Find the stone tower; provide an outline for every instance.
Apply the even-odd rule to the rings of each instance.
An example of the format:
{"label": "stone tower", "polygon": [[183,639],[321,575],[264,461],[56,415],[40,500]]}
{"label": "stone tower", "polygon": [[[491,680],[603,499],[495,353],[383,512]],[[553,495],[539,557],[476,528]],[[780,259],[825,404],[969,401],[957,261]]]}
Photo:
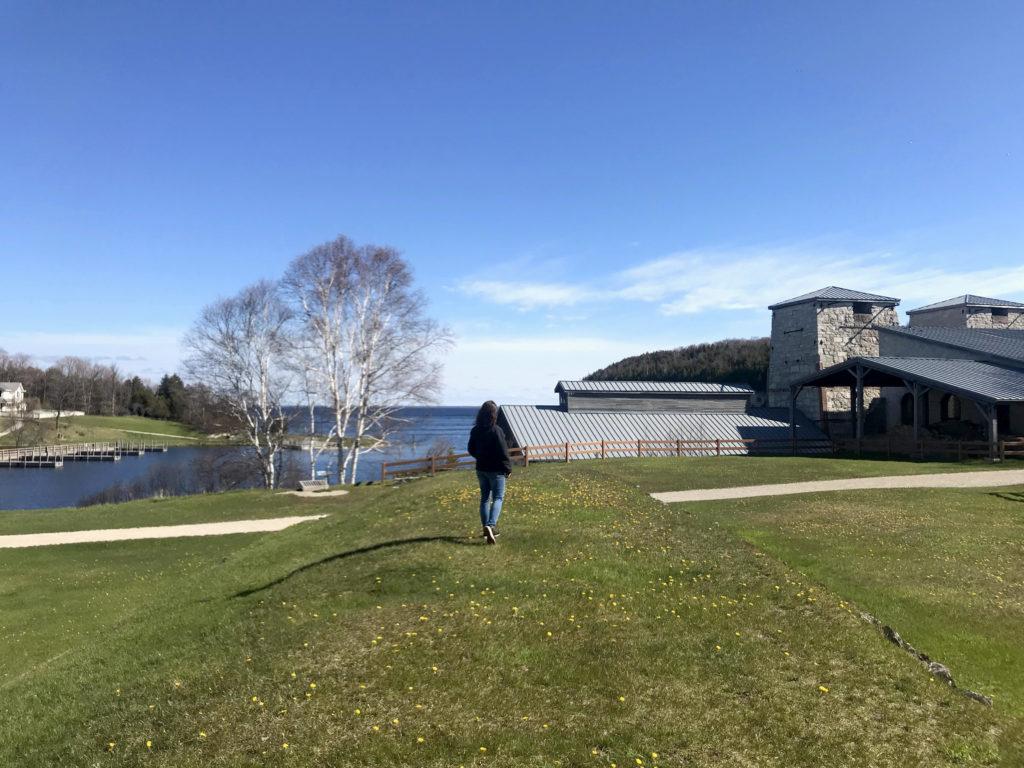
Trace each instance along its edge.
{"label": "stone tower", "polygon": [[[770,358],[768,376],[768,400],[771,407],[788,407],[791,383],[855,356],[876,356],[880,353],[877,326],[895,326],[899,324],[896,308],[899,299],[831,286],[772,305],[772,325]],[[797,406],[810,419],[821,420],[833,414],[847,420],[851,407],[850,390],[845,388],[820,389],[807,387],[798,397]],[[879,394],[877,390],[865,389],[865,402],[868,406]]]}
{"label": "stone tower", "polygon": [[1024,329],[1024,303],[985,297],[968,294],[907,311],[910,327],[982,328],[987,329]]}

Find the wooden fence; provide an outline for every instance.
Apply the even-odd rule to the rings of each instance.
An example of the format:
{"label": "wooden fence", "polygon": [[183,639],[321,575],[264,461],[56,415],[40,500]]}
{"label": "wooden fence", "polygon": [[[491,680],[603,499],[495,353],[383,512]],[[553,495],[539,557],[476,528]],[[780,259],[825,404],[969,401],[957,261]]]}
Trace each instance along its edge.
{"label": "wooden fence", "polygon": [[959,461],[975,458],[1024,458],[1024,438],[1015,438],[999,441],[996,448],[996,456],[992,456],[992,446],[988,441],[912,440],[888,437],[835,439],[835,449],[837,453],[852,454],[859,456],[866,454],[875,455],[883,455],[888,458],[895,456],[919,458],[954,458]]}
{"label": "wooden fence", "polygon": [[66,460],[75,460],[79,458],[102,457],[119,457],[123,455],[140,455],[151,452],[162,452],[167,450],[166,445],[153,443],[135,442],[103,442],[99,443],[74,443],[55,445],[0,449],[0,466],[11,466],[19,463],[52,464],[59,466]]}
{"label": "wooden fence", "polygon": [[[634,457],[675,456],[680,457],[758,454],[831,453],[835,450],[830,440],[802,440],[795,445],[789,440],[736,439],[732,440],[709,439],[705,440],[611,440],[584,442],[571,442],[513,448],[509,452],[514,464],[528,466],[531,461],[563,461]],[[380,481],[424,475],[436,475],[438,472],[474,468],[475,461],[468,452],[381,463]]]}

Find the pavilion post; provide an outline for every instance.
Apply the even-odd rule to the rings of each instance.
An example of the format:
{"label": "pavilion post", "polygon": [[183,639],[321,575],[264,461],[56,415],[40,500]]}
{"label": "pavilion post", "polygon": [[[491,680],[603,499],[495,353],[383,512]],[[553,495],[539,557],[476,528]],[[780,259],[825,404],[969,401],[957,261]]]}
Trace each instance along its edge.
{"label": "pavilion post", "polygon": [[998,416],[997,405],[991,404],[985,409],[989,412],[985,415],[989,425],[989,441],[990,459],[995,462],[999,457],[999,435]]}
{"label": "pavilion post", "polygon": [[796,401],[801,389],[800,387],[792,386],[790,388],[789,417],[791,440],[791,450],[794,456],[797,452],[797,437],[796,414]]}
{"label": "pavilion post", "polygon": [[863,383],[865,374],[863,366],[857,365],[855,371],[856,382],[855,391],[856,434],[858,442],[858,446],[864,435],[864,387]]}

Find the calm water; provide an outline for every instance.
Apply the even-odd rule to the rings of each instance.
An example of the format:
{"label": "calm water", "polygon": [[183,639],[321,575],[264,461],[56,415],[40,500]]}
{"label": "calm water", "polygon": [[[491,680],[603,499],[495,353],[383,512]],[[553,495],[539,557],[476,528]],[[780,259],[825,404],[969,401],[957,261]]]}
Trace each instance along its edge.
{"label": "calm water", "polygon": [[[134,489],[134,495],[148,495],[147,489],[168,488],[175,492],[197,492],[252,486],[252,478],[227,471],[239,454],[237,449],[177,447],[161,453],[124,457],[118,462],[68,462],[60,469],[0,468],[0,510],[46,508],[74,506],[90,497],[107,492],[114,486]],[[404,408],[399,414],[402,421],[391,445],[383,452],[371,452],[360,455],[358,481],[377,480],[382,461],[420,457],[440,442],[448,442],[459,452],[463,452],[476,409],[471,407]],[[309,477],[308,455],[303,451],[288,451],[283,454],[285,476]],[[321,455],[317,467],[333,476],[336,471],[336,455],[329,451]],[[331,418],[325,408],[317,412],[318,431],[329,429],[321,425]],[[308,413],[300,416],[293,430],[308,432]]]}

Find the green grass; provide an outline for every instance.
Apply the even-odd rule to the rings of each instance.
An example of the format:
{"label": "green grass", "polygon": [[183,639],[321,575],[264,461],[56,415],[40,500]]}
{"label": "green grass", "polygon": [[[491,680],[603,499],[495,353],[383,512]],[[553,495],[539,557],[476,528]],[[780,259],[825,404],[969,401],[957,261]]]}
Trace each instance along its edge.
{"label": "green grass", "polygon": [[961,685],[991,695],[1000,707],[1024,718],[1024,494],[1018,489],[863,491],[834,494],[688,505],[690,514],[736,532],[761,549],[800,569],[803,573],[897,629],[915,647],[948,665]]}
{"label": "green grass", "polygon": [[[959,596],[934,587],[917,565],[902,565],[906,531],[896,525],[877,530],[882,513],[860,526],[856,497],[838,528],[815,526],[829,508],[824,496],[790,497],[772,509],[738,504],[663,506],[636,487],[650,460],[538,466],[513,474],[498,547],[486,547],[477,536],[474,477],[461,472],[400,486],[358,488],[344,498],[304,499],[253,492],[98,509],[96,520],[219,519],[267,513],[328,512],[332,517],[272,534],[2,551],[0,569],[0,765],[249,766],[637,766],[882,766],[1021,765],[1021,717],[1011,682],[996,686],[996,706],[987,709],[932,681],[923,668],[857,617],[855,608],[883,589],[875,565],[843,552],[835,573],[817,565],[838,535],[894,547],[889,560],[922,590],[935,592],[930,608],[952,627],[961,625]],[[1018,658],[1022,654],[1016,565],[986,571],[970,558],[1021,556],[1013,519],[980,512],[962,524],[952,501],[931,528],[978,572],[969,582],[1007,642]],[[897,583],[889,600],[909,612],[901,633],[950,665],[955,676],[984,690],[983,674],[970,667],[973,648],[944,655],[915,635],[913,598]],[[734,485],[753,481],[768,468],[710,458],[686,463],[688,472],[725,479],[731,465]],[[963,496],[962,511],[991,498],[986,492],[933,491],[929,508]],[[938,559],[934,571],[952,581],[958,568]],[[814,459],[816,473],[852,471]],[[70,523],[78,511],[48,513],[47,529],[64,514]],[[802,521],[799,536],[787,530],[790,512]],[[804,471],[797,460],[781,471],[794,479]],[[25,515],[5,533],[30,529]],[[906,523],[920,527],[924,505]]]}
{"label": "green grass", "polygon": [[[39,429],[38,437],[31,442],[41,445],[88,442],[110,442],[119,441],[157,443],[176,445],[200,445],[220,442],[177,422],[134,416],[77,416],[61,418],[59,433],[55,428],[55,419],[40,420],[37,424],[30,424],[26,429]],[[15,444],[15,435],[11,434],[0,438],[0,446],[11,446]]]}

